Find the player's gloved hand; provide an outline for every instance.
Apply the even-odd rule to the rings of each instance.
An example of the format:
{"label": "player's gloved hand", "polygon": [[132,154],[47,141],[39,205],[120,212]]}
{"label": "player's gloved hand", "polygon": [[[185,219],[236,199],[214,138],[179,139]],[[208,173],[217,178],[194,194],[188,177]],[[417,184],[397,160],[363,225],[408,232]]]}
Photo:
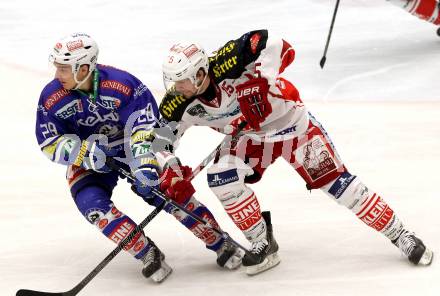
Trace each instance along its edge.
{"label": "player's gloved hand", "polygon": [[263,78],[253,78],[237,86],[236,87],[237,99],[239,103],[241,111],[249,125],[258,132],[260,129],[260,124],[271,114],[272,110],[271,104],[269,102],[267,97],[269,88],[268,84],[267,79]]}
{"label": "player's gloved hand", "polygon": [[185,204],[192,196],[195,192],[194,188],[189,180],[192,174],[192,169],[187,166],[174,166],[166,169],[161,175],[161,181],[160,188],[167,196],[175,201],[179,204]]}
{"label": "player's gloved hand", "polygon": [[106,161],[107,157],[113,157],[117,155],[118,149],[108,147],[107,142],[102,139],[103,138],[98,138],[93,141],[87,140],[83,140],[80,142],[75,143],[70,154],[69,163],[74,165],[79,166],[87,170],[93,170],[100,173],[109,173],[112,169],[106,165]]}
{"label": "player's gloved hand", "polygon": [[147,153],[133,159],[129,164],[132,173],[136,179],[133,185],[135,192],[142,196],[145,200],[154,197],[152,193],[152,188],[159,189],[159,177],[157,172],[159,164],[152,153]]}

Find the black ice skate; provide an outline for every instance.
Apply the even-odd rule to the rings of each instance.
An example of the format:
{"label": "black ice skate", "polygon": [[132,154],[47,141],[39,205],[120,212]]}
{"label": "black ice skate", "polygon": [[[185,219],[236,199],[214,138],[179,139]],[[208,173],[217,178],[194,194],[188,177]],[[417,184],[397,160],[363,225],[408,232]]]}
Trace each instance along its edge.
{"label": "black ice skate", "polygon": [[247,266],[246,273],[249,275],[254,275],[260,273],[273,267],[280,263],[280,259],[277,253],[279,247],[273,236],[273,230],[271,222],[270,212],[262,212],[263,219],[265,220],[267,228],[266,237],[259,241],[252,243],[251,255],[246,254],[243,258],[242,262],[243,266]]}
{"label": "black ice skate", "polygon": [[242,249],[235,246],[230,242],[226,239],[217,252],[217,264],[221,267],[223,267],[231,270],[240,267],[241,263],[242,263],[242,259],[245,253]]}
{"label": "black ice skate", "polygon": [[395,240],[391,242],[398,247],[401,251],[408,259],[412,263],[416,265],[431,265],[433,258],[433,252],[426,247],[420,239],[416,237],[414,233],[409,231],[403,230],[399,237]]}
{"label": "black ice skate", "polygon": [[165,256],[153,242],[149,238],[148,240],[151,247],[142,259],[144,266],[142,270],[142,274],[147,278],[151,278],[154,282],[159,283],[163,281],[172,272],[172,268],[164,261]]}

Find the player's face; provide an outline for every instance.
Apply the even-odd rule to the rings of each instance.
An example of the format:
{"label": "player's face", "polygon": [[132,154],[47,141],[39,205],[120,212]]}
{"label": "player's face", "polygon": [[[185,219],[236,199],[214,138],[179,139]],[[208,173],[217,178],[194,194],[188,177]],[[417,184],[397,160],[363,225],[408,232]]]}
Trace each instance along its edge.
{"label": "player's face", "polygon": [[73,74],[71,65],[66,65],[57,63],[53,63],[56,69],[55,74],[55,78],[59,80],[63,87],[63,88],[68,90],[73,89],[76,85]]}
{"label": "player's face", "polygon": [[196,94],[197,90],[197,89],[192,81],[188,78],[183,80],[177,81],[175,83],[175,87],[177,92],[182,94],[184,97],[189,98],[190,98]]}

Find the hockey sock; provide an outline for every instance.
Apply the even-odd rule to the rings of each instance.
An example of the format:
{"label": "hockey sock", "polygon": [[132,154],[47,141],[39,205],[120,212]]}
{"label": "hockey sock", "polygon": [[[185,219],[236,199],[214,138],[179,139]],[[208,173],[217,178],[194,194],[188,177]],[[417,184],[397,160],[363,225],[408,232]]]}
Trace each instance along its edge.
{"label": "hockey sock", "polygon": [[361,203],[360,207],[355,207],[359,209],[356,213],[357,217],[366,224],[371,227],[382,233],[392,241],[398,238],[400,234],[403,229],[403,224],[386,202],[379,196],[375,192]]}
{"label": "hockey sock", "polygon": [[200,239],[205,243],[207,248],[211,250],[216,251],[220,248],[224,240],[221,235],[213,231],[212,228],[220,229],[219,225],[212,214],[209,209],[193,197],[191,197],[184,206],[193,213],[206,221],[210,225],[205,225],[178,209],[171,206],[166,206],[165,210],[170,213],[181,223],[193,233],[196,237]]}
{"label": "hockey sock", "polygon": [[226,198],[223,196],[221,200],[226,211],[235,224],[243,233],[250,242],[260,241],[262,238],[266,238],[266,224],[262,216],[260,206],[254,192],[248,187],[244,186],[246,189],[236,194],[230,194],[235,198]]}
{"label": "hockey sock", "polygon": [[[75,198],[75,202],[78,208],[88,221],[99,229],[104,235],[117,244],[118,244],[136,228],[136,223],[130,218],[116,208],[111,201],[108,192],[100,187],[96,186],[88,186],[79,191]],[[150,247],[147,239],[144,234],[140,231],[123,250],[127,251],[137,259],[142,258],[149,249]]]}

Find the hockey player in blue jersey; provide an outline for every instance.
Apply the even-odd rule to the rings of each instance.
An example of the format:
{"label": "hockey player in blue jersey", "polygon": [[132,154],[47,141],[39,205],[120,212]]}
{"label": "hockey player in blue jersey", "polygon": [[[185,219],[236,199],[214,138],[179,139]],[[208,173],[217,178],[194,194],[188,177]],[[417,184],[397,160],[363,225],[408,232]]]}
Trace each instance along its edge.
{"label": "hockey player in blue jersey", "polygon": [[[152,187],[158,188],[158,174],[165,170],[166,160],[162,159],[151,151],[152,130],[157,124],[159,115],[155,99],[146,86],[130,73],[111,67],[97,64],[98,46],[88,34],[76,33],[63,38],[56,43],[50,55],[50,61],[55,67],[55,77],[43,90],[39,99],[36,123],[36,136],[42,152],[52,161],[67,166],[67,179],[74,202],[82,215],[105,235],[116,243],[120,242],[136,227],[136,223],[117,208],[111,200],[112,192],[119,178],[118,173],[113,171],[105,165],[106,156],[119,157],[130,169],[136,179],[132,189],[149,204],[157,206],[162,202],[150,192]],[[171,206],[167,205],[165,209],[194,234],[205,243],[207,248],[217,252],[217,262],[220,266],[233,269],[240,265],[243,252],[230,244],[212,230]],[[173,270],[166,264],[164,255],[149,237],[140,232],[124,249],[143,263],[142,274],[156,282],[162,282]],[[211,212],[191,195],[195,192],[187,191],[184,197],[194,213],[207,219],[213,227],[217,224]]]}

